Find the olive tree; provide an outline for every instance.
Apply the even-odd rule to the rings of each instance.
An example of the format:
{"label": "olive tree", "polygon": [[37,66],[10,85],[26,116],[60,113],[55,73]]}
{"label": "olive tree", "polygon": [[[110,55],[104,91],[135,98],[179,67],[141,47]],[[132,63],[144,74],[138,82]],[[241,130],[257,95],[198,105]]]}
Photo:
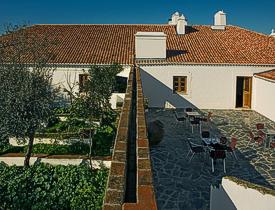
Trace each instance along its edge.
{"label": "olive tree", "polygon": [[49,49],[51,44],[54,44],[54,40],[50,40],[46,34],[42,34],[32,30],[26,26],[12,26],[7,29],[5,34],[0,37],[0,129],[0,139],[11,137],[15,138],[20,142],[28,142],[28,148],[25,157],[24,165],[29,166],[34,140],[35,132],[47,123],[49,117],[50,117],[55,94],[57,90],[52,86],[53,68],[47,65],[53,55]]}

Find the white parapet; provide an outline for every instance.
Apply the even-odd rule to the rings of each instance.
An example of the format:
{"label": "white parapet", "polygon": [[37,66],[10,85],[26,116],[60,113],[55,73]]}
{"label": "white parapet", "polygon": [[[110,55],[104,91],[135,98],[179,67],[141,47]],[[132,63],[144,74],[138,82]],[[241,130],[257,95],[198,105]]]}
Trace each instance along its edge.
{"label": "white parapet", "polygon": [[224,177],[222,180],[222,185],[218,188],[211,188],[210,203],[210,210],[218,210],[222,209],[229,210],[270,210],[274,210],[275,204],[275,197],[274,190],[268,189],[255,184],[240,180],[236,178]]}

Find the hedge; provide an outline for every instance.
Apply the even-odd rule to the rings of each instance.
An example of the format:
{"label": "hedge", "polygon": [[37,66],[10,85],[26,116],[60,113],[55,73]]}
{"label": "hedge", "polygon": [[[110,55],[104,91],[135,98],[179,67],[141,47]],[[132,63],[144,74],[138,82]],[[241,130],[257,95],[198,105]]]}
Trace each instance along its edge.
{"label": "hedge", "polygon": [[53,166],[41,163],[32,166],[28,168],[15,166],[8,166],[4,163],[0,163],[0,209],[42,209],[90,209],[97,210],[101,209],[108,175],[108,170],[105,168],[94,170],[96,169],[91,170],[88,166],[84,164],[79,166]]}

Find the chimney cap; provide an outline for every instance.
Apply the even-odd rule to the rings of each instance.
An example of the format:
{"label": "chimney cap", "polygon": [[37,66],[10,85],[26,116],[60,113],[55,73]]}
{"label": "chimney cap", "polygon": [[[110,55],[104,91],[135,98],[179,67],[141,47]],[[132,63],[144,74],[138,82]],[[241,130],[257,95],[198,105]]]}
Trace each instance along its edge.
{"label": "chimney cap", "polygon": [[183,14],[179,17],[179,19],[188,20],[186,18]]}
{"label": "chimney cap", "polygon": [[222,10],[218,11],[217,13],[225,15],[226,13]]}

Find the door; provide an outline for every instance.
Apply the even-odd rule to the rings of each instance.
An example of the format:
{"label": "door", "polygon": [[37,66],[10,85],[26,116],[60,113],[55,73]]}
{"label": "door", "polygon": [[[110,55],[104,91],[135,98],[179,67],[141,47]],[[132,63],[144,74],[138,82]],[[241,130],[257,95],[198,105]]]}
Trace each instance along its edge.
{"label": "door", "polygon": [[243,107],[246,108],[251,108],[251,104],[252,88],[252,78],[250,77],[244,77],[243,80]]}

